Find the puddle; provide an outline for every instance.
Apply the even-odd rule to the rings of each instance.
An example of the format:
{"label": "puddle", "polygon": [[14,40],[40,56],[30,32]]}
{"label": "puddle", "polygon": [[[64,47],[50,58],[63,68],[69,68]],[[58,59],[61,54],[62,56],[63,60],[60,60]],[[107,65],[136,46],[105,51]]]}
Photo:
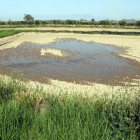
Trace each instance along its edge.
{"label": "puddle", "polygon": [[[29,42],[24,42],[17,47],[13,48],[5,49],[0,51],[0,67],[1,71],[8,74],[10,68],[17,72],[22,71],[24,72],[24,76],[30,79],[45,83],[45,81],[48,82],[47,78],[56,79],[62,81],[72,82],[84,84],[91,84],[88,82],[92,82],[104,84],[108,84],[108,82],[113,83],[115,79],[115,85],[124,86],[123,81],[128,82],[133,82],[133,79],[139,79],[140,75],[140,67],[139,63],[129,59],[119,57],[119,53],[123,54],[126,50],[119,47],[113,46],[108,45],[98,44],[94,42],[85,42],[80,40],[72,39],[56,39],[52,43],[48,44],[37,44]],[[125,81],[124,79],[125,76]]]}

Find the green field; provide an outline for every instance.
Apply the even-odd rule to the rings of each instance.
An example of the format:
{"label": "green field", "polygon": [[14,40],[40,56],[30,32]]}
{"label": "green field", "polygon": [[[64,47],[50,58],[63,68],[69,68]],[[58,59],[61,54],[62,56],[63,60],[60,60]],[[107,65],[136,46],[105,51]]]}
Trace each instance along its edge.
{"label": "green field", "polygon": [[85,34],[98,34],[113,35],[123,35],[140,36],[140,32],[120,32],[114,31],[116,32],[110,31],[104,31],[106,30],[100,31],[75,31],[61,30],[58,31],[54,30],[14,30],[8,29],[10,30],[0,30],[0,38],[2,38],[8,36],[9,36],[23,32],[40,32],[44,33],[42,32],[46,33],[44,32],[48,33],[46,32],[53,33],[70,33]]}

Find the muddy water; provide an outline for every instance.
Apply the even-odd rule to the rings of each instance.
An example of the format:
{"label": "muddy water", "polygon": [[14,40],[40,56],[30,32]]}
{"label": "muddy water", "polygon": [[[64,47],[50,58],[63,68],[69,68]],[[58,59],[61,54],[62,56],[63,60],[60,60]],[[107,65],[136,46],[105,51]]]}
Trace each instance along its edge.
{"label": "muddy water", "polygon": [[[93,82],[105,84],[113,84],[115,79],[115,85],[123,86],[123,81],[128,82],[133,82],[133,79],[138,79],[140,75],[140,64],[134,60],[126,59],[119,57],[118,53],[124,54],[127,50],[121,47],[99,44],[92,42],[84,42],[80,40],[72,39],[55,39],[53,43],[47,44],[37,44],[30,42],[24,42],[15,48],[5,49],[0,51],[0,66],[1,72],[6,74],[10,74],[11,70],[18,71],[16,72],[22,71],[27,79],[38,81],[44,83],[50,83],[48,78],[55,79],[62,81],[72,82],[84,84],[89,84],[89,82]],[[46,53],[43,55],[41,55],[41,49],[46,49],[49,48],[60,50],[66,56],[62,57],[50,53]]]}

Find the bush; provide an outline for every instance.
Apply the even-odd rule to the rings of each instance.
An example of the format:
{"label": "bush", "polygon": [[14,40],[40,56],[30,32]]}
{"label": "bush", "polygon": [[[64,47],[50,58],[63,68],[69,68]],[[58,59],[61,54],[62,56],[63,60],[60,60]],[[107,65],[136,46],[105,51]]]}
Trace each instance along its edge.
{"label": "bush", "polygon": [[48,21],[41,21],[41,23],[43,26],[48,23],[46,22]]}
{"label": "bush", "polygon": [[26,26],[28,24],[27,20],[25,20],[24,23]]}
{"label": "bush", "polygon": [[94,25],[99,25],[101,23],[99,22],[94,22]]}
{"label": "bush", "polygon": [[0,21],[0,25],[5,25],[7,24],[3,21]]}
{"label": "bush", "polygon": [[21,25],[25,25],[25,21],[20,21]]}
{"label": "bush", "polygon": [[33,20],[29,20],[28,23],[29,25],[33,25],[34,23],[34,21]]}
{"label": "bush", "polygon": [[121,20],[117,23],[121,26],[125,26],[127,23],[125,20]]}
{"label": "bush", "polygon": [[65,21],[65,24],[72,24],[72,21],[68,19],[68,20]]}
{"label": "bush", "polygon": [[134,26],[134,23],[133,22],[129,22],[128,24],[127,22],[127,26]]}
{"label": "bush", "polygon": [[98,23],[101,25],[110,25],[110,21],[106,20],[102,20]]}
{"label": "bush", "polygon": [[8,25],[12,25],[12,21],[9,19],[8,23],[7,21]]}
{"label": "bush", "polygon": [[116,22],[111,22],[111,25],[118,25],[118,23]]}
{"label": "bush", "polygon": [[94,21],[89,21],[88,24],[90,25],[94,25]]}
{"label": "bush", "polygon": [[135,26],[140,26],[140,20],[139,20],[135,22]]}
{"label": "bush", "polygon": [[36,20],[35,23],[35,25],[40,25],[41,22],[38,20]]}
{"label": "bush", "polygon": [[76,20],[72,20],[72,24],[75,25],[76,24]]}

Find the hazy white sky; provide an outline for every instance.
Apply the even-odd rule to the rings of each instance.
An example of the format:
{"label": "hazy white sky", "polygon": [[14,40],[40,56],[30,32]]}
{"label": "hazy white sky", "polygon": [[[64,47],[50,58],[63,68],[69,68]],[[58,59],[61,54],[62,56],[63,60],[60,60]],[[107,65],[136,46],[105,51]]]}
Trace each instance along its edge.
{"label": "hazy white sky", "polygon": [[12,21],[17,20],[23,20],[24,14],[29,14],[33,16],[35,20],[39,19],[40,20],[45,20],[58,19],[62,20],[71,19],[80,20],[81,18],[89,21],[94,17],[95,21],[107,19],[112,20],[131,19],[133,18],[137,20],[140,20],[140,0],[1,0],[0,5],[0,20],[5,21],[3,20],[8,21],[10,18]]}

